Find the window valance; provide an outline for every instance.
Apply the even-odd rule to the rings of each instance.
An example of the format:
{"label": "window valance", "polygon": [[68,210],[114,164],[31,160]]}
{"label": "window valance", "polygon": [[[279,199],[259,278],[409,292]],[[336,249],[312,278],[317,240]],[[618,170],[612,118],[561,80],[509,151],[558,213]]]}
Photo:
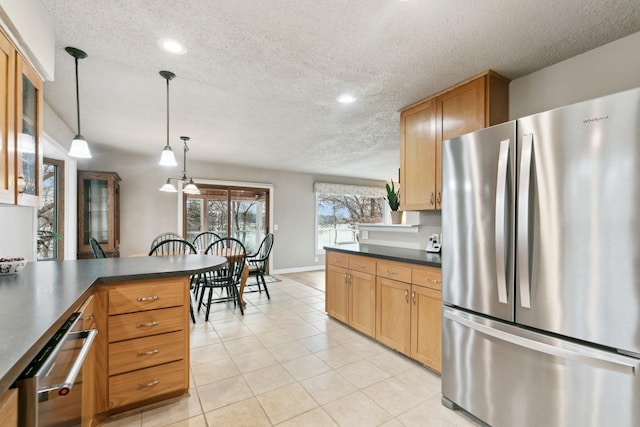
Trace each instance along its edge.
{"label": "window valance", "polygon": [[314,185],[314,192],[317,194],[346,195],[350,195],[370,197],[374,198],[383,197],[387,194],[385,188],[380,187],[376,187],[352,185],[329,183],[324,183],[316,182]]}

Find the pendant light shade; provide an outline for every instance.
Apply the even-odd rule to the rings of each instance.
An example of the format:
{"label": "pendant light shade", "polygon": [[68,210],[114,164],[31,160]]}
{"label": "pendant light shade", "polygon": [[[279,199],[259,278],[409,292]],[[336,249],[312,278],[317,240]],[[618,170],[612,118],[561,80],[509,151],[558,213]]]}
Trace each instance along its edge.
{"label": "pendant light shade", "polygon": [[184,144],[183,151],[184,155],[183,160],[183,169],[181,178],[168,178],[166,182],[159,190],[165,192],[176,192],[178,191],[174,185],[172,184],[171,180],[177,180],[181,181],[183,186],[182,191],[186,194],[201,194],[200,190],[196,186],[192,178],[187,178],[187,152],[189,151],[188,142],[190,138],[186,136],[179,137],[182,139]]}
{"label": "pendant light shade", "polygon": [[166,182],[159,190],[165,192],[173,192],[173,193],[177,192],[177,190],[175,186],[170,182],[170,178],[168,178]]}
{"label": "pendant light shade", "polygon": [[88,55],[82,50],[72,47],[65,47],[66,52],[75,58],[75,71],[76,93],[77,115],[77,133],[73,140],[68,154],[72,157],[83,158],[92,158],[87,142],[81,134],[80,114],[79,95],[78,66],[78,60],[86,58]]}
{"label": "pendant light shade", "polygon": [[193,180],[194,179],[190,179],[188,184],[183,188],[183,192],[187,194],[200,194],[200,191],[195,184]]}
{"label": "pendant light shade", "polygon": [[169,142],[169,81],[175,78],[175,74],[169,71],[160,71],[159,73],[166,81],[167,101],[166,110],[167,114],[166,133],[166,145],[163,150],[159,164],[163,166],[177,166],[175,156]]}
{"label": "pendant light shade", "polygon": [[92,158],[92,156],[89,149],[88,144],[84,138],[80,135],[76,135],[76,136],[72,142],[69,152],[70,157],[83,158]]}

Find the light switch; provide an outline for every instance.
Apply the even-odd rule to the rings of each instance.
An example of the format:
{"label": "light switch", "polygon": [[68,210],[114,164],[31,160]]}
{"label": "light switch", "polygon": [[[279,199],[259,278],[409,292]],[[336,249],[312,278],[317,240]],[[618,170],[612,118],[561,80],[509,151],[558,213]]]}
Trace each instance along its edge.
{"label": "light switch", "polygon": [[275,223],[273,227],[274,231],[278,231],[278,225],[276,224]]}

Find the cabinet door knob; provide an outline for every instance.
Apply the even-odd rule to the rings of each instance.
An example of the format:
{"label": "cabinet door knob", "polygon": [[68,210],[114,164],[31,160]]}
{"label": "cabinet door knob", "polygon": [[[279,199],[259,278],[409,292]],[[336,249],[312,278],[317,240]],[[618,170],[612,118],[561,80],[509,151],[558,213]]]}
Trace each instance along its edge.
{"label": "cabinet door knob", "polygon": [[436,194],[436,202],[439,206],[441,203],[441,193],[438,191]]}
{"label": "cabinet door knob", "polygon": [[407,290],[405,290],[405,299],[407,303],[409,302],[409,298],[408,297],[409,291]]}
{"label": "cabinet door knob", "polygon": [[412,291],[412,300],[414,306],[416,304],[415,299],[415,291]]}
{"label": "cabinet door knob", "polygon": [[434,205],[434,194],[432,191],[430,194],[429,203],[430,205]]}

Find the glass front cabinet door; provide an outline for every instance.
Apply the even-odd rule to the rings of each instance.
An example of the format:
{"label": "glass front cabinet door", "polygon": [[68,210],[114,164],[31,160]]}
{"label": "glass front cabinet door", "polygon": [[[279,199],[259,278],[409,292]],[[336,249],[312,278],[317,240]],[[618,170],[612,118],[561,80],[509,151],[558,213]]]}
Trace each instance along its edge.
{"label": "glass front cabinet door", "polygon": [[92,236],[97,240],[107,257],[119,257],[119,186],[120,178],[117,173],[108,172],[78,171],[78,259],[94,257],[89,240]]}
{"label": "glass front cabinet door", "polygon": [[16,83],[16,172],[17,204],[27,206],[39,206],[42,186],[42,175],[41,177],[43,155],[41,146],[43,99],[42,81],[32,68],[17,54]]}
{"label": "glass front cabinet door", "polygon": [[39,206],[42,184],[41,172],[43,155],[40,141],[42,132],[43,108],[43,80],[24,59],[4,33],[0,30],[0,203],[30,206]]}

